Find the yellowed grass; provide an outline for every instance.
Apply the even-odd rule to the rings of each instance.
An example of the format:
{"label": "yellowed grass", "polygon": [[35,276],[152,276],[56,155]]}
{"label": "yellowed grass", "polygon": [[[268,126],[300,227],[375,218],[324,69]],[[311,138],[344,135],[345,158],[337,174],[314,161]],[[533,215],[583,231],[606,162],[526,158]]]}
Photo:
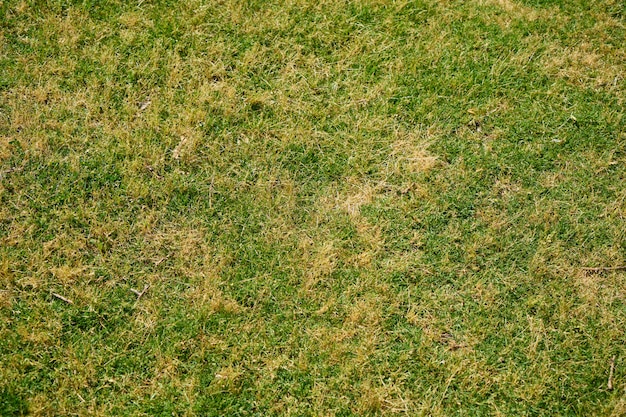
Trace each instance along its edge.
{"label": "yellowed grass", "polygon": [[575,46],[567,47],[554,45],[545,53],[542,62],[545,68],[549,73],[578,85],[590,85],[597,88],[602,87],[613,89],[619,88],[623,80],[623,63],[626,57],[621,51],[612,50],[608,47],[599,47],[587,42],[583,42]]}

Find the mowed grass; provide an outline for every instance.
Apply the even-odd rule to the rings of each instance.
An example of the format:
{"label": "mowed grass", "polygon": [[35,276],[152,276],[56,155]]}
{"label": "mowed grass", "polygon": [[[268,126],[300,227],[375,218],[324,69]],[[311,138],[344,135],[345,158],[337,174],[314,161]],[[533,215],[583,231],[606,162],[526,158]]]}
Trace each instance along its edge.
{"label": "mowed grass", "polygon": [[0,415],[241,416],[392,416],[626,416],[626,270],[587,271],[583,268],[626,265],[626,9],[621,0],[209,1],[5,1],[0,2]]}

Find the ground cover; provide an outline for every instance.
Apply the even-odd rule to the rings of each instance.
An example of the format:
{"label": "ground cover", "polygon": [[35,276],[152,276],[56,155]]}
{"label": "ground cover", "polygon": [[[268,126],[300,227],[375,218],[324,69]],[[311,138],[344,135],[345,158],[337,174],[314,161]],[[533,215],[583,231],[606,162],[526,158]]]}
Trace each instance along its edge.
{"label": "ground cover", "polygon": [[625,117],[626,8],[621,0],[211,1],[51,1],[0,1],[0,415],[267,415],[318,416],[386,415],[618,416],[626,414],[626,270],[588,268],[626,265],[626,122]]}

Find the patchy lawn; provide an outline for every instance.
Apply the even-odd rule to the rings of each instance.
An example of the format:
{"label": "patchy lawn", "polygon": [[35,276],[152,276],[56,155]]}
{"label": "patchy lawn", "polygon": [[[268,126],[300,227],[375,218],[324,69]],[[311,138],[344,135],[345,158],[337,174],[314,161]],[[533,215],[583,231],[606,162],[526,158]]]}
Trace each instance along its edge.
{"label": "patchy lawn", "polygon": [[11,1],[0,1],[0,415],[291,416],[431,415],[436,416],[622,416],[626,414],[626,270],[614,267],[626,266],[626,10],[622,0],[208,1]]}

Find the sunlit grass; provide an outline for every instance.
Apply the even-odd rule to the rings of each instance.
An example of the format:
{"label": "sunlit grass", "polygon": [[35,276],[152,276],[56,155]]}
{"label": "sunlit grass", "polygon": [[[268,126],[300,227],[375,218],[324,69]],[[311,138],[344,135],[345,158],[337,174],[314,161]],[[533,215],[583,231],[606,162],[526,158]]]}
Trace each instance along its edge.
{"label": "sunlit grass", "polygon": [[[584,267],[614,267],[626,264],[626,122],[624,118],[626,45],[624,7],[621,1],[480,0],[464,1],[251,1],[0,2],[0,415],[431,415],[625,415],[626,270],[587,271]],[[608,389],[612,357],[616,364]]]}

